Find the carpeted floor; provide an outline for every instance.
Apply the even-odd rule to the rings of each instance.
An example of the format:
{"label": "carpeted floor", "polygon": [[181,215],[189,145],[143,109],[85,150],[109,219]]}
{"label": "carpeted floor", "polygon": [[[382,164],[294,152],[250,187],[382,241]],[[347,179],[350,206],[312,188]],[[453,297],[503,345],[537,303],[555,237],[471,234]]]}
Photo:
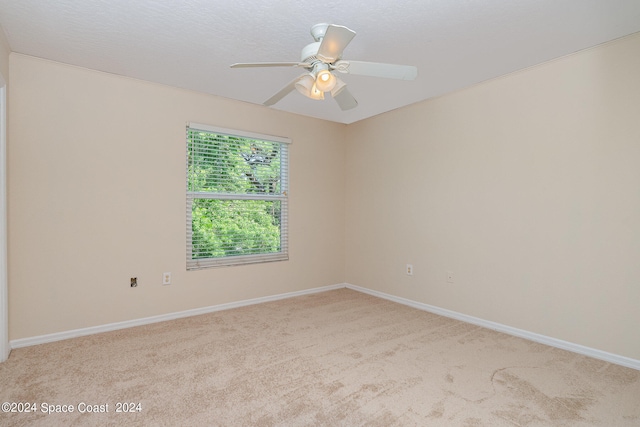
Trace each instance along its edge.
{"label": "carpeted floor", "polygon": [[[362,426],[640,426],[640,372],[428,313],[347,289],[342,289],[53,343],[13,350],[8,361],[0,365],[0,402],[16,402],[12,409],[33,411],[29,413],[0,413],[0,425],[82,425]],[[72,404],[74,413],[47,413],[43,411],[69,410]]]}

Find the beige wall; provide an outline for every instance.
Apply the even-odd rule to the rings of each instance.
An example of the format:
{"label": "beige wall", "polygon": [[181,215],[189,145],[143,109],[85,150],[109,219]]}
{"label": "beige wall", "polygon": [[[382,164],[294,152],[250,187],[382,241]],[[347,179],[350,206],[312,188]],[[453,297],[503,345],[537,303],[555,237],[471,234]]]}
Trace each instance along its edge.
{"label": "beige wall", "polygon": [[[640,33],[629,37],[439,98],[350,125],[347,130],[346,175],[346,282],[631,358],[640,359],[640,309],[640,155]],[[403,274],[406,262],[414,265],[414,277]],[[454,272],[454,284],[446,283],[446,271]],[[420,78],[429,78],[425,69]]]}
{"label": "beige wall", "polygon": [[3,28],[0,25],[0,73],[4,78],[7,84],[9,77],[9,61],[10,49],[7,41],[5,35]]}
{"label": "beige wall", "polygon": [[[12,340],[311,288],[340,283],[344,281],[344,125],[310,119],[257,106],[69,66],[12,53],[11,72],[9,158],[9,266],[10,336]],[[185,123],[189,121],[292,138],[290,153],[290,260],[286,262],[185,272]],[[161,286],[162,272],[172,272],[172,286]],[[137,275],[140,286],[130,289],[129,278]]]}

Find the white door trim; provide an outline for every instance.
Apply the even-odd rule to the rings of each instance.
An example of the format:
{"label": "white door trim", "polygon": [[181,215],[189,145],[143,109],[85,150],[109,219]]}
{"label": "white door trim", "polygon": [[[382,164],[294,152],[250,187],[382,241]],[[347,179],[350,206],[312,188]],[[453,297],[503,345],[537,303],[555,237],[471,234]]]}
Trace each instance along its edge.
{"label": "white door trim", "polygon": [[7,177],[6,146],[6,119],[7,115],[6,102],[6,82],[0,73],[0,362],[5,361],[9,356],[11,349],[9,340],[8,321],[8,290],[7,261]]}

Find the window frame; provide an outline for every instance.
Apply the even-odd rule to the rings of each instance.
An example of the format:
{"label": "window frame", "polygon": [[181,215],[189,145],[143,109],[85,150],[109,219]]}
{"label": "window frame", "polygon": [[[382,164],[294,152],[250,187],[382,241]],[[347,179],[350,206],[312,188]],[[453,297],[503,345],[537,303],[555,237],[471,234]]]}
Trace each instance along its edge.
{"label": "window frame", "polygon": [[[191,122],[186,125],[185,143],[186,147],[186,260],[186,270],[196,270],[208,268],[242,265],[280,261],[285,261],[289,259],[288,250],[288,207],[289,185],[289,147],[292,142],[290,138],[224,128]],[[192,130],[234,137],[273,142],[280,144],[280,192],[276,194],[253,193],[249,194],[236,194],[192,191],[189,187],[189,130]],[[193,204],[195,199],[237,200],[255,200],[280,201],[280,251],[260,254],[226,256],[214,258],[203,258],[193,259],[193,247],[192,212]]]}

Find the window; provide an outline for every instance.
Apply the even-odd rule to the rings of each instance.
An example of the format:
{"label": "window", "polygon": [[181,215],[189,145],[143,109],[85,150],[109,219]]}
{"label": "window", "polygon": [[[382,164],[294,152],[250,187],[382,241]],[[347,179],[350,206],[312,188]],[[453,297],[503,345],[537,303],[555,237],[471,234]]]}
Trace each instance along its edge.
{"label": "window", "polygon": [[288,200],[288,151],[289,139],[210,127],[191,123],[187,127],[187,270],[211,267],[288,260],[287,214]]}

